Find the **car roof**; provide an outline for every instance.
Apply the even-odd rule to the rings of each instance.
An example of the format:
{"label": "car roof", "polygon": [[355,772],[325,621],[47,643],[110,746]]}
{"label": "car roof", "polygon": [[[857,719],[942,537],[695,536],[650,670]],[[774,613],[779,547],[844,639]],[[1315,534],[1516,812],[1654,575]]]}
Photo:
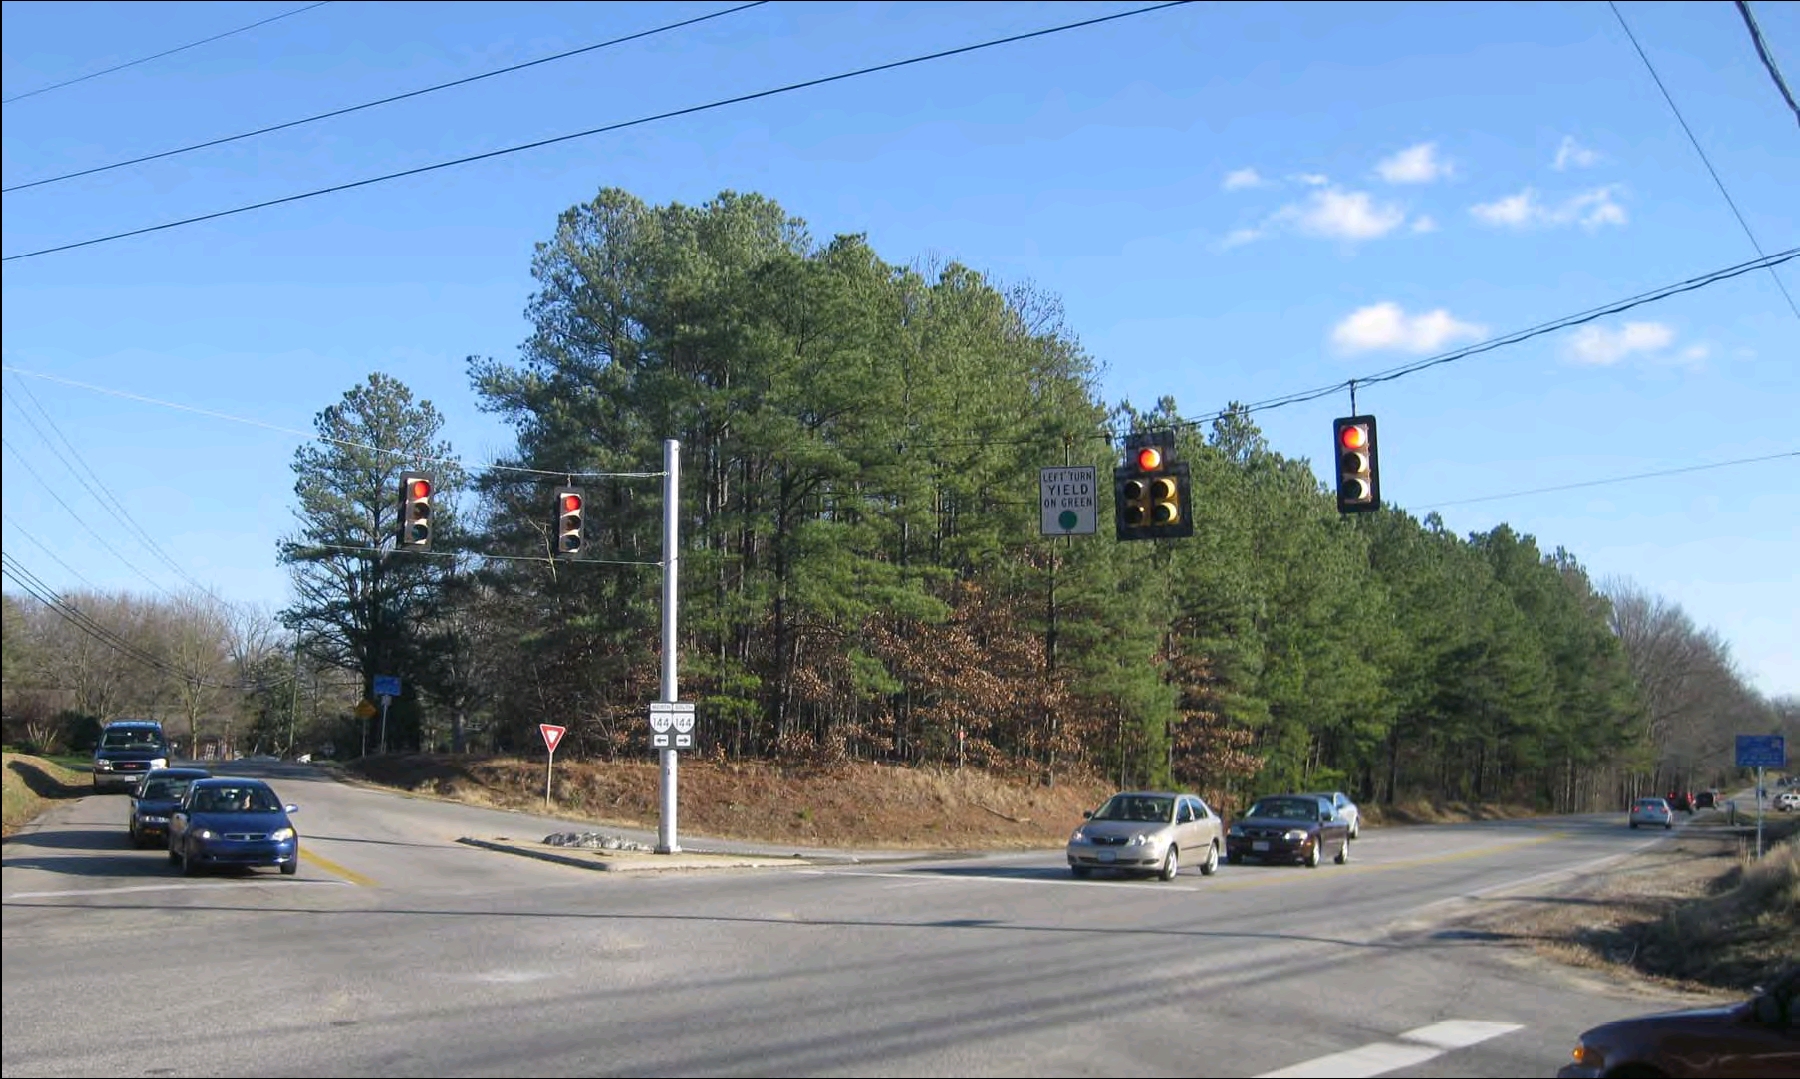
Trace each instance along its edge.
{"label": "car roof", "polygon": [[208,769],[190,766],[158,768],[147,773],[147,777],[188,777],[209,778],[213,775]]}
{"label": "car roof", "polygon": [[1138,796],[1175,798],[1180,797],[1189,797],[1200,798],[1200,796],[1191,792],[1181,791],[1153,790],[1123,790],[1110,797],[1134,797]]}
{"label": "car roof", "polygon": [[238,776],[217,776],[209,774],[203,778],[196,780],[194,787],[236,786],[255,785],[268,786],[266,781],[258,778]]}
{"label": "car roof", "polygon": [[105,725],[107,729],[116,728],[125,728],[144,727],[161,729],[162,725],[160,721],[148,720],[121,720],[109,722]]}

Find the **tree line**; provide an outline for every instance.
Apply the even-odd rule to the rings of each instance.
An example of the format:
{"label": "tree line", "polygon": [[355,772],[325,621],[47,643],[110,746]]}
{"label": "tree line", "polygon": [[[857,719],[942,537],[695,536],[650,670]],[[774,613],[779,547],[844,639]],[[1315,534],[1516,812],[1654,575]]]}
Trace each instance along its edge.
{"label": "tree line", "polygon": [[[701,206],[651,206],[613,188],[565,212],[532,261],[531,333],[514,361],[470,356],[466,368],[480,407],[508,422],[517,444],[498,462],[462,465],[435,408],[394,377],[376,372],[316,417],[318,440],[295,453],[297,526],[275,553],[293,574],[293,601],[277,616],[300,667],[346,674],[356,683],[297,740],[347,753],[367,731],[343,706],[369,699],[375,674],[399,674],[405,688],[388,715],[391,744],[439,750],[533,751],[540,721],[569,726],[563,751],[613,759],[647,752],[646,706],[659,692],[662,440],[682,443],[680,669],[683,698],[700,701],[702,749],[721,758],[820,764],[847,760],[972,765],[1051,776],[1079,769],[1129,785],[1183,784],[1229,806],[1265,788],[1344,787],[1373,802],[1414,798],[1524,801],[1559,810],[1611,806],[1632,794],[1724,774],[1731,733],[1794,728],[1797,702],[1761,698],[1733,667],[1726,643],[1628,582],[1595,583],[1574,555],[1505,526],[1461,537],[1399,508],[1342,518],[1306,460],[1277,453],[1242,406],[1196,421],[1166,397],[1147,410],[1099,399],[1100,368],[1064,323],[1054,296],[996,283],[962,264],[890,264],[855,234],[820,242],[771,199],[727,192]],[[1195,534],[1187,540],[1131,544],[1102,535],[1055,541],[1038,536],[1037,469],[1090,464],[1107,477],[1123,433],[1170,428],[1193,477]],[[396,551],[399,473],[416,466],[436,479],[432,550]],[[551,491],[571,481],[587,491],[585,556],[553,558]],[[13,606],[8,604],[8,691],[13,696]]]}

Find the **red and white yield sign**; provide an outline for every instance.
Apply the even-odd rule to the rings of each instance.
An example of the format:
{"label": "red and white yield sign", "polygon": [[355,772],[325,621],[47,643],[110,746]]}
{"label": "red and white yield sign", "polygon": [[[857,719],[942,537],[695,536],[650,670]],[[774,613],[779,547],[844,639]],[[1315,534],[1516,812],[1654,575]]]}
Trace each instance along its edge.
{"label": "red and white yield sign", "polygon": [[549,753],[553,754],[566,732],[566,727],[546,723],[540,725],[540,731]]}

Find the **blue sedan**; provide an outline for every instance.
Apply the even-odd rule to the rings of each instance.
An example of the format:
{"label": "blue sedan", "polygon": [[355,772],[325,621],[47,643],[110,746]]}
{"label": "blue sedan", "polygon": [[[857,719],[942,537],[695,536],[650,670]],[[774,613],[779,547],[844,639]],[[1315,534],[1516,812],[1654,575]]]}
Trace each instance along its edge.
{"label": "blue sedan", "polygon": [[283,875],[293,875],[298,871],[299,840],[288,816],[299,807],[282,803],[268,784],[255,778],[213,777],[193,781],[171,817],[168,827],[169,860],[191,875],[209,867],[230,866],[253,867],[277,866]]}

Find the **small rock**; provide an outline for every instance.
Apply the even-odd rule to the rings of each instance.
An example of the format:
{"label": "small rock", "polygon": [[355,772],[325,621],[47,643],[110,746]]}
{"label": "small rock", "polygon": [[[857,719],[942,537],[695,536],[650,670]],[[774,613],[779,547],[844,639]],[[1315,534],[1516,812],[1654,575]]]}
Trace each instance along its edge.
{"label": "small rock", "polygon": [[635,851],[648,852],[654,850],[651,846],[621,837],[607,835],[597,832],[580,833],[576,832],[553,833],[545,837],[544,843],[551,846],[620,851]]}

